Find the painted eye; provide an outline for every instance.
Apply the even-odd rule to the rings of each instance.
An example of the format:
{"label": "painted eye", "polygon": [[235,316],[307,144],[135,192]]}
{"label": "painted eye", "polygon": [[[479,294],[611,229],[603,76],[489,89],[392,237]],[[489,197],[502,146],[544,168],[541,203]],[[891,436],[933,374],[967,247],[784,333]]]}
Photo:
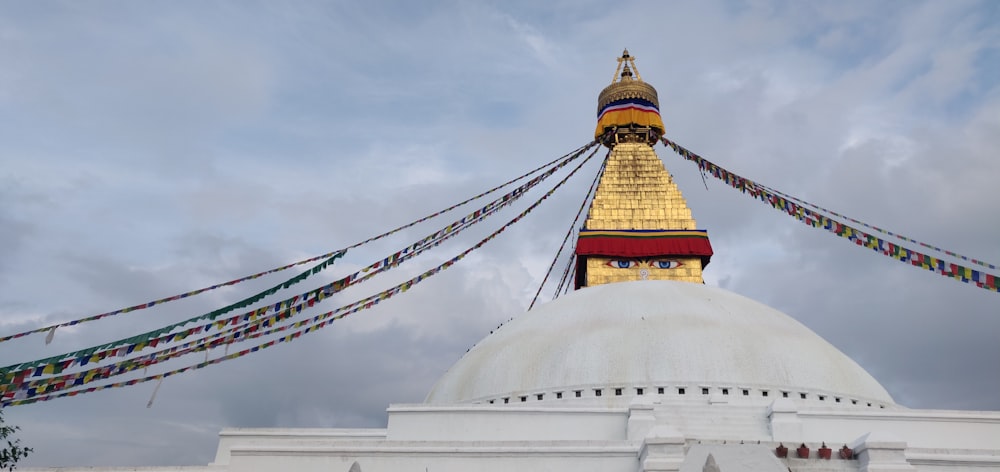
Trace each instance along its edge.
{"label": "painted eye", "polygon": [[611,260],[606,263],[607,266],[615,268],[624,269],[635,267],[639,266],[639,262],[634,260]]}
{"label": "painted eye", "polygon": [[684,264],[680,262],[675,260],[654,260],[650,262],[650,266],[661,269],[671,269],[679,267]]}

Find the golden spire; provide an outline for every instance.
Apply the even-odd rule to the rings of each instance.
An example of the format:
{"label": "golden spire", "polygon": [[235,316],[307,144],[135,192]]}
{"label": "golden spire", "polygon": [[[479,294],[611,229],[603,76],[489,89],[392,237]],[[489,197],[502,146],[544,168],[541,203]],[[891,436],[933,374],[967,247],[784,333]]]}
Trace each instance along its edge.
{"label": "golden spire", "polygon": [[699,231],[682,194],[652,147],[664,129],[658,111],[658,100],[655,89],[641,80],[632,58],[626,49],[619,61],[614,75],[620,78],[602,91],[599,98],[598,133],[614,130],[604,143],[611,148],[605,170],[597,188],[577,245],[577,287],[636,280],[673,280],[703,283],[702,272],[712,253],[706,232]]}
{"label": "golden spire", "polygon": [[609,156],[605,171],[597,187],[584,227],[588,229],[617,230],[693,230],[697,226],[682,194],[652,147],[644,143],[620,143],[614,146]]}

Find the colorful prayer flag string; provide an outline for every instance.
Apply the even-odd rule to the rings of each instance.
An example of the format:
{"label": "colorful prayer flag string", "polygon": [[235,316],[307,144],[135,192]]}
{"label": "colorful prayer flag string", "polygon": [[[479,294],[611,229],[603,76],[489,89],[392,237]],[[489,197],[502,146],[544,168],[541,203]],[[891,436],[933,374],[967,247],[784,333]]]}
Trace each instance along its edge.
{"label": "colorful prayer flag string", "polygon": [[0,343],[37,333],[49,332],[46,344],[51,343],[51,336],[56,328],[76,325],[87,322],[99,320],[107,317],[141,310],[165,303],[197,295],[202,293],[254,279],[320,260],[335,258],[339,255],[343,255],[346,251],[389,236],[440,215],[477,199],[481,198],[565,159],[570,156],[577,156],[598,143],[597,139],[537,168],[486,191],[446,208],[394,229],[354,244],[345,248],[299,261],[283,266],[236,279],[183,293],[99,314],[45,326],[5,336],[0,336]]}
{"label": "colorful prayer flag string", "polygon": [[[9,377],[13,371],[32,368],[48,364],[58,364],[66,358],[83,358],[88,359],[93,356],[102,355],[117,348],[136,342],[143,341],[169,333],[175,329],[193,322],[204,320],[212,320],[230,311],[248,306],[276,293],[280,290],[288,288],[323,270],[343,255],[344,250],[329,258],[296,276],[270,288],[239,301],[208,313],[191,318],[134,336],[113,341],[84,349],[33,361],[11,365],[0,368],[0,376]],[[189,329],[169,336],[179,336],[183,338],[202,328],[198,327]]]}
{"label": "colorful prayer flag string", "polygon": [[974,264],[992,269],[997,269],[996,265],[975,259],[910,238],[904,235],[898,234],[866,223],[805,201],[793,197],[771,188],[761,185],[761,187],[766,189],[777,195],[793,201],[801,205],[807,206],[812,208],[863,226],[871,229],[880,233],[895,237],[902,240],[960,259],[970,262]]}
{"label": "colorful prayer flag string", "polygon": [[[108,389],[133,385],[154,380],[160,380],[173,375],[202,368],[247,355],[278,344],[298,339],[301,335],[316,331],[350,314],[373,307],[382,301],[409,290],[413,286],[450,267],[473,251],[480,248],[526,216],[563,185],[593,157],[593,152],[551,189],[526,209],[495,231],[468,249],[442,264],[387,290],[313,318],[321,321],[284,336],[241,351],[160,374],[97,386],[74,390],[67,390],[64,384],[62,392],[54,389],[36,389],[20,390],[12,397],[7,397],[0,401],[0,407],[28,404]],[[210,349],[207,345],[198,350]]]}
{"label": "colorful prayer flag string", "polygon": [[513,183],[525,178],[564,160],[570,160],[574,159],[598,143],[600,139],[596,139],[556,159],[534,169],[514,179],[508,181],[488,190],[458,203],[387,232],[360,242],[346,248],[350,249],[358,247],[362,245],[388,236],[440,215],[499,190]]}
{"label": "colorful prayer flag string", "polygon": [[[0,337],[0,343],[36,333],[47,332],[53,333],[56,328],[76,325],[82,323],[97,320],[115,315],[127,313],[144,309],[168,302],[186,298],[223,287],[230,286],[246,281],[254,279],[318,260],[334,258],[342,256],[345,250],[339,250],[283,266],[236,279],[230,281],[167,297],[112,311],[56,324],[46,326],[10,335]],[[51,342],[51,337],[46,339]]]}
{"label": "colorful prayer flag string", "polygon": [[[72,360],[48,365],[11,375],[12,380],[0,385],[0,397],[13,396],[15,390],[28,392],[33,395],[85,384],[123,374],[191,353],[213,348],[219,345],[248,340],[301,325],[302,322],[263,331],[259,328],[274,326],[313,306],[317,302],[347,287],[364,281],[449,239],[499,210],[508,206],[525,194],[522,190],[534,186],[534,181],[524,185],[514,192],[511,198],[504,197],[493,203],[501,202],[474,220],[469,221],[465,218],[447,227],[453,229],[447,232],[439,232],[423,239],[406,250],[398,252],[334,283],[331,287],[325,286],[291,299],[290,304],[300,298],[304,301],[266,318],[253,318],[229,329],[200,339],[142,356],[76,373],[34,380],[26,380],[29,376],[33,378],[45,374],[57,374],[77,364]],[[173,334],[141,344],[125,347],[122,351],[129,355],[147,345],[153,347],[173,340]],[[202,327],[206,333],[213,326],[230,326],[230,320],[223,320]],[[118,351],[114,351],[91,362],[115,357]],[[274,306],[286,307],[285,302],[280,302]],[[232,322],[239,321],[241,317],[233,317]],[[181,334],[185,337],[189,335],[187,331]]]}
{"label": "colorful prayer flag string", "polygon": [[[26,383],[25,378],[57,373],[74,366],[100,362],[107,358],[131,354],[146,348],[185,339],[189,336],[228,326],[235,326],[226,331],[238,329],[240,323],[254,324],[245,330],[244,334],[259,324],[275,323],[302,310],[305,305],[310,306],[349,286],[362,282],[391,267],[395,267],[425,250],[438,244],[514,202],[529,190],[578,157],[584,151],[579,151],[575,155],[486,205],[409,246],[346,277],[305,293],[222,320],[212,318],[212,322],[175,333],[168,333],[175,328],[201,318],[205,315],[129,338],[106,348],[91,348],[35,361],[6,367],[0,370],[0,393]],[[269,318],[263,318],[272,311],[276,314]],[[301,298],[301,303],[294,305]]]}
{"label": "colorful prayer flag string", "polygon": [[[757,199],[770,204],[773,208],[783,211],[811,227],[824,229],[841,237],[852,241],[857,245],[879,252],[900,262],[908,263],[912,266],[922,268],[952,279],[994,292],[1000,292],[1000,278],[995,275],[948,262],[896,244],[889,242],[807,208],[801,204],[802,200],[789,198],[769,188],[731,172],[715,164],[663,137],[662,142],[673,149],[681,157],[695,163],[701,171],[706,172],[736,189]],[[953,256],[953,251],[939,251]],[[906,241],[914,241],[906,237]]]}

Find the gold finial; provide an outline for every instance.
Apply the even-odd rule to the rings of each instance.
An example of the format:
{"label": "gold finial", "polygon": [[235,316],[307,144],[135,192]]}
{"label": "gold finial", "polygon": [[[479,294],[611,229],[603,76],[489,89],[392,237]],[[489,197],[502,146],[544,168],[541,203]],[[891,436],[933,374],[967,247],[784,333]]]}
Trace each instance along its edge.
{"label": "gold finial", "polygon": [[621,70],[622,64],[625,60],[628,55],[627,48],[621,57],[617,58],[617,64],[616,69],[612,77],[611,84],[615,84],[618,79],[619,75],[619,71]]}
{"label": "gold finial", "polygon": [[631,81],[632,79],[632,73],[630,68],[628,64],[626,64],[623,69],[622,73],[621,74],[621,81]]}
{"label": "gold finial", "polygon": [[[618,64],[612,79],[612,84],[619,80],[619,71],[621,71],[620,80],[623,81],[630,81],[634,80],[643,81],[635,64],[635,58],[630,55],[627,49],[624,49],[622,56],[617,59]],[[624,70],[622,70],[622,65],[624,62]],[[635,79],[633,79],[633,70],[635,75]]]}
{"label": "gold finial", "polygon": [[[639,73],[639,68],[635,66],[635,58],[629,55],[627,48],[622,54],[621,59],[618,59],[619,62],[626,61],[625,67],[627,70],[630,64],[635,72],[635,79],[642,82],[642,77]],[[629,74],[629,78],[633,75]]]}

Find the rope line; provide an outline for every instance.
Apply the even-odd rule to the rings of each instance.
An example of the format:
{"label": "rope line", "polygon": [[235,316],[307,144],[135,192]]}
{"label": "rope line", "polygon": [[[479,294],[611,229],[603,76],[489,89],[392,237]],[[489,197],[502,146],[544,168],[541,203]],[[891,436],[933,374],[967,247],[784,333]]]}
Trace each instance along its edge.
{"label": "rope line", "polygon": [[579,152],[583,152],[599,141],[595,140],[554,160],[484,192],[407,224],[341,249],[265,271],[187,292],[166,297],[103,313],[49,325],[13,334],[0,337],[0,343],[33,334],[45,332],[50,333],[46,341],[51,341],[51,336],[57,328],[71,326],[112,316],[141,310],[161,304],[186,298],[223,287],[229,286],[275,273],[323,259],[334,259],[343,255],[346,251],[394,234],[490,194],[513,183],[523,179],[564,159]]}
{"label": "rope line", "polygon": [[[317,296],[306,299],[306,295],[302,296],[304,301],[266,318],[255,318],[222,331],[183,344],[112,364],[70,374],[29,381],[18,381],[17,375],[11,383],[0,384],[0,397],[15,395],[6,393],[16,390],[26,390],[51,385],[52,389],[46,387],[37,393],[60,389],[63,385],[76,386],[120,375],[188,354],[213,348],[219,345],[245,341],[299,326],[297,323],[260,332],[261,327],[266,328],[289,319],[330,295],[323,292]],[[435,247],[497,211],[511,205],[519,196],[507,201],[481,216],[476,221],[468,222],[455,231],[446,234],[440,238],[412,252],[406,254],[390,265],[383,265],[361,278],[353,279],[344,287],[360,283],[429,249]],[[128,355],[135,351],[127,350]],[[198,346],[207,346],[200,350]],[[156,346],[159,342],[150,345]]]}
{"label": "rope line", "polygon": [[[298,339],[301,335],[317,331],[337,320],[362,310],[370,308],[382,301],[405,291],[424,280],[450,267],[473,251],[480,248],[526,216],[548,198],[583,167],[595,154],[596,150],[589,155],[551,189],[522,212],[485,238],[448,261],[390,289],[299,323],[306,328],[235,353],[163,373],[124,381],[81,389],[48,393],[35,391],[18,391],[23,396],[0,401],[0,407],[28,404],[119,387],[123,387],[160,379],[192,370],[196,370],[240,357],[282,343]],[[211,348],[206,345],[196,350],[200,351]],[[315,323],[307,326],[307,322]]]}
{"label": "rope line", "polygon": [[569,275],[571,272],[577,257],[575,253],[572,253],[569,261],[563,273],[559,283],[553,295],[553,299],[556,299],[567,291],[570,285],[570,280]]}
{"label": "rope line", "polygon": [[882,254],[895,260],[916,267],[931,271],[945,277],[994,292],[1000,292],[1000,278],[995,275],[942,260],[882,239],[864,232],[842,222],[807,208],[801,204],[799,199],[790,199],[779,195],[768,187],[759,184],[729,171],[663,137],[662,142],[671,148],[683,158],[696,164],[700,170],[710,173],[733,188],[790,215],[808,226],[829,231],[858,245]]}
{"label": "rope line", "polygon": [[557,252],[550,265],[529,306],[528,310],[530,311],[536,303],[543,288],[554,268],[567,243],[574,232],[578,221],[593,193],[600,179],[604,172],[610,154],[609,150],[583,200]]}
{"label": "rope line", "polygon": [[497,186],[444,209],[382,234],[365,240],[348,247],[345,249],[351,249],[388,236],[440,215],[499,190],[515,182],[525,178],[541,170],[549,167],[566,159],[573,160],[581,154],[598,143],[596,139],[562,156],[532,170],[527,173],[503,183]]}
{"label": "rope line", "polygon": [[267,275],[275,273],[322,259],[334,259],[343,255],[346,250],[340,250],[296,262],[287,265],[222,283],[213,285],[188,292],[171,296],[108,312],[69,321],[54,324],[6,336],[0,337],[0,343],[32,334],[44,332],[54,332],[56,328],[71,326],[112,316],[145,309],[160,304],[185,298],[226,286],[230,286]]}
{"label": "rope line", "polygon": [[[397,266],[428,249],[432,248],[515,202],[529,190],[564,164],[530,181],[509,194],[493,202],[473,220],[464,218],[396,253],[336,282],[288,299],[273,305],[283,309],[270,317],[265,318],[258,316],[237,316],[193,329],[194,333],[209,331],[213,327],[234,326],[221,332],[190,342],[141,357],[98,368],[57,377],[28,381],[23,381],[26,377],[46,374],[46,367],[50,367],[53,374],[77,364],[71,361],[55,363],[7,375],[4,384],[0,384],[0,394],[17,389],[33,388],[45,384],[71,380],[84,379],[83,383],[87,383],[96,375],[100,379],[125,373],[136,368],[144,368],[159,361],[153,361],[157,354],[171,353],[230,334],[235,338],[257,331],[261,325],[266,327],[287,319],[345,288],[365,281],[384,271]],[[152,347],[164,343],[186,338],[191,333],[183,332],[149,340],[144,344]],[[98,362],[106,358],[117,356],[118,350],[95,354],[98,358],[89,361]],[[125,348],[126,355],[143,349],[135,345]],[[254,310],[253,315],[261,315],[261,310]],[[300,299],[304,301],[295,305],[288,306]],[[88,361],[83,361],[80,365],[85,365]],[[270,303],[265,309],[271,309]]]}
{"label": "rope line", "polygon": [[[256,317],[250,318],[236,317],[213,324],[210,326],[233,326],[223,331],[176,346],[135,358],[113,364],[62,376],[28,381],[23,381],[27,374],[18,381],[18,375],[14,373],[13,382],[0,384],[0,394],[17,389],[35,388],[43,385],[80,379],[84,380],[73,385],[88,383],[94,378],[101,379],[126,373],[137,368],[143,368],[190,352],[190,347],[206,343],[213,344],[215,339],[228,337],[232,339],[243,340],[263,327],[267,327],[279,322],[287,320],[325,298],[347,287],[362,282],[404,262],[454,236],[481,220],[514,202],[520,195],[490,210],[488,214],[481,215],[477,220],[465,223],[455,230],[420,248],[403,255],[392,263],[380,266],[377,262],[364,271],[369,273],[362,277],[348,277],[345,285],[329,292],[316,290],[314,296],[310,296],[310,292],[290,299],[292,304],[300,298],[304,301],[287,308],[269,317]],[[172,341],[173,334],[165,337],[150,340],[147,344],[154,348],[158,344]],[[76,364],[57,363],[60,371]],[[126,355],[142,349],[126,349]],[[111,352],[107,357],[115,357],[116,352]],[[207,326],[203,328],[206,333],[210,328]],[[234,324],[241,320],[245,322],[238,324]]]}
{"label": "rope line", "polygon": [[883,234],[895,237],[902,240],[945,254],[949,256],[964,260],[980,266],[992,269],[997,269],[996,265],[969,257],[916,240],[900,234],[883,229],[819,206],[786,194],[772,188],[758,184],[763,188],[773,193],[795,202],[801,205],[809,207],[863,226]]}
{"label": "rope line", "polygon": [[[259,294],[236,304],[141,334],[96,346],[38,360],[16,364],[0,368],[0,373],[4,382],[9,382],[24,371],[32,369],[35,376],[44,374],[46,369],[63,369],[77,364],[84,365],[89,362],[97,362],[107,357],[118,355],[123,345],[139,351],[147,345],[178,340],[216,327],[220,329],[230,323],[235,323],[239,320],[254,319],[266,315],[272,310],[276,313],[286,309],[300,298],[306,300],[312,297],[329,296],[345,288],[355,280],[359,282],[370,278],[374,273],[358,279],[361,274],[398,260],[402,256],[437,238],[452,232],[469,221],[478,222],[501,207],[508,205],[585,152],[584,148],[540,175],[475,211],[405,248],[349,276],[308,292],[220,321],[214,321],[217,317],[233,309],[237,305],[251,299],[258,300],[264,297]],[[166,334],[191,322],[209,320],[213,322],[177,333]],[[261,293],[274,294],[280,288],[288,288],[288,281],[283,284]],[[314,268],[312,273],[319,272]]]}

